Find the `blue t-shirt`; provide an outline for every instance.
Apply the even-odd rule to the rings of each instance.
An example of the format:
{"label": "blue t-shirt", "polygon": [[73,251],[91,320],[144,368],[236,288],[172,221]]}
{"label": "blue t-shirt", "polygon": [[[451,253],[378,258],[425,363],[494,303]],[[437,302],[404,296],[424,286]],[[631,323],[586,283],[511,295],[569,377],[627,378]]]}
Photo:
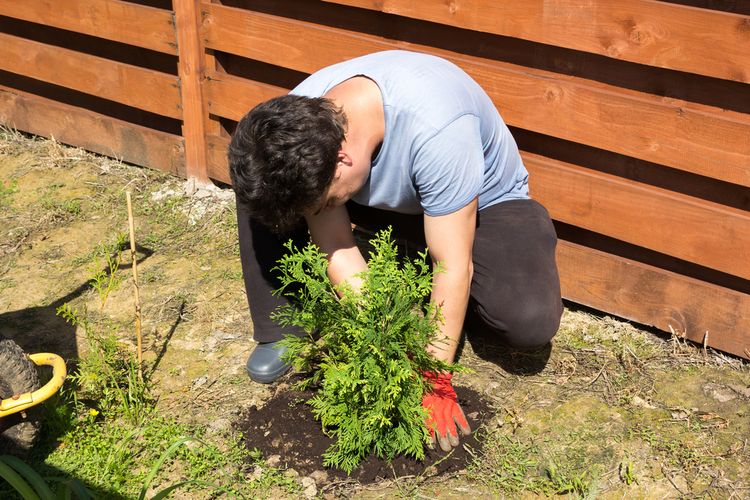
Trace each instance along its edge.
{"label": "blue t-shirt", "polygon": [[327,67],[313,74],[292,90],[292,94],[319,98],[335,86],[355,76],[365,76],[377,84],[382,95],[385,121],[384,140],[372,164],[368,181],[352,199],[359,204],[406,214],[446,215],[462,208],[478,196],[479,210],[505,200],[528,198],[528,174],[521,160],[516,143],[489,97],[474,80],[453,63],[435,56],[405,51],[386,51],[367,55]]}

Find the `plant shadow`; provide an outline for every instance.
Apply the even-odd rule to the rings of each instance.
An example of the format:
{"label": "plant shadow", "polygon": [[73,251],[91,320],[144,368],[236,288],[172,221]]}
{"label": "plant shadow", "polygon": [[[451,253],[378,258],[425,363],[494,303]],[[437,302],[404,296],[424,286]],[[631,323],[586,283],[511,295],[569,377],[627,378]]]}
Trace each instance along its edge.
{"label": "plant shadow", "polygon": [[[78,358],[78,351],[76,337],[76,327],[70,324],[62,317],[57,314],[57,309],[61,306],[72,301],[93,289],[92,281],[88,281],[61,297],[45,305],[21,309],[0,314],[0,336],[15,341],[26,353],[51,352],[59,355],[67,360]],[[139,255],[138,262],[140,263],[152,255],[153,251],[137,244],[136,249]],[[119,267],[120,272],[132,268],[131,262],[123,262]],[[125,242],[120,250],[129,247],[129,242]],[[109,268],[104,268],[103,272],[108,276]]]}
{"label": "plant shadow", "polygon": [[[40,475],[40,478],[24,480],[26,484],[38,490],[43,482],[57,498],[87,498],[117,500],[124,500],[128,498],[116,492],[111,491],[89,484],[62,470],[45,464],[31,464],[24,460],[24,463]],[[18,498],[41,498],[37,496],[26,497],[22,495],[8,483],[0,484],[0,497],[9,499]]]}

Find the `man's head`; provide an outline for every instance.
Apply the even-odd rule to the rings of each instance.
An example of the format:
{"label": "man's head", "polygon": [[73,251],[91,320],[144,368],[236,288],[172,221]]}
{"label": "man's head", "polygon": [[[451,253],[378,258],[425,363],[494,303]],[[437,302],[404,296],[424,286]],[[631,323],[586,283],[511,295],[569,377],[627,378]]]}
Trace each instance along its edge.
{"label": "man's head", "polygon": [[296,225],[304,213],[314,208],[325,194],[334,177],[339,153],[346,131],[346,116],[328,99],[286,95],[268,101],[253,108],[239,123],[233,135],[228,154],[232,182],[237,198],[247,206],[252,216],[265,225],[278,232],[288,231]]}

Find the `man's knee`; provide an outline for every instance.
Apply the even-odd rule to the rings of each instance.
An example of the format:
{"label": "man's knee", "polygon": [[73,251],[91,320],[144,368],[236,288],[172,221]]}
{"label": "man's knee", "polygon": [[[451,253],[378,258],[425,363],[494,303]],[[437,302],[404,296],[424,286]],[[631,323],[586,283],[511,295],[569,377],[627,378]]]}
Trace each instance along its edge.
{"label": "man's knee", "polygon": [[562,313],[562,302],[542,304],[538,302],[527,302],[517,305],[507,310],[489,310],[480,308],[479,313],[485,324],[499,336],[499,340],[510,347],[518,349],[532,349],[544,346],[549,343],[558,330]]}

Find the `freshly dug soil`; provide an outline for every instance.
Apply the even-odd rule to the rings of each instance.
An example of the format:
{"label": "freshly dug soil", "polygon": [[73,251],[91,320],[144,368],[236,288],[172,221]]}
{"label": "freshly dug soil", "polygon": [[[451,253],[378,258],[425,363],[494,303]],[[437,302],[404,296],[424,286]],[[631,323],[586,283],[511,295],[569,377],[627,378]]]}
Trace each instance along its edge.
{"label": "freshly dug soil", "polygon": [[[333,442],[333,438],[326,436],[312,414],[310,406],[305,403],[314,394],[310,391],[281,390],[261,408],[253,406],[239,419],[238,428],[244,433],[247,449],[260,449],[266,459],[275,455],[280,457],[279,466],[295,469],[302,476],[324,469],[322,455]],[[384,479],[424,474],[430,476],[463,470],[473,458],[467,448],[477,453],[481,447],[473,435],[461,439],[462,445],[453,450],[449,457],[437,445],[435,450],[426,450],[425,460],[420,462],[410,457],[397,457],[390,463],[372,456],[363,461],[349,476],[343,471],[336,469],[327,469],[328,479],[354,479],[363,484],[371,483]],[[474,390],[463,387],[455,387],[459,402],[466,415],[472,430],[477,430],[492,413],[489,407]]]}

